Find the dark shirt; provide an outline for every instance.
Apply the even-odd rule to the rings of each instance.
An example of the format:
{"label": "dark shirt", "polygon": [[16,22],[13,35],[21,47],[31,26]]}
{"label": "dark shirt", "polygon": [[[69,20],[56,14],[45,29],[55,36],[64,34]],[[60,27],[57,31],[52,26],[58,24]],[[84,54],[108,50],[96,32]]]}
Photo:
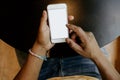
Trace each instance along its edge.
{"label": "dark shirt", "polygon": [[71,57],[79,55],[69,47],[67,43],[59,43],[61,44],[57,44],[51,49],[50,54],[51,57],[60,57],[62,58],[67,57]]}

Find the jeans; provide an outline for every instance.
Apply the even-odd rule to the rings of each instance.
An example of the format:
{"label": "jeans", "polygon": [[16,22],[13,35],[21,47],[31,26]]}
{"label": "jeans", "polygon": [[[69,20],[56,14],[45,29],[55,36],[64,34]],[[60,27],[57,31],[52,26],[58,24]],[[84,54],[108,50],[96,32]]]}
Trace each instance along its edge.
{"label": "jeans", "polygon": [[[79,75],[83,75],[95,77],[101,79],[101,76],[97,68],[97,67],[91,60],[80,55],[71,57],[63,58],[48,58],[48,60],[43,62],[43,65],[40,72],[39,79],[37,80],[45,80],[49,78],[61,76],[68,76]],[[107,53],[105,49],[106,48],[101,48],[101,49],[105,54],[106,55]]]}

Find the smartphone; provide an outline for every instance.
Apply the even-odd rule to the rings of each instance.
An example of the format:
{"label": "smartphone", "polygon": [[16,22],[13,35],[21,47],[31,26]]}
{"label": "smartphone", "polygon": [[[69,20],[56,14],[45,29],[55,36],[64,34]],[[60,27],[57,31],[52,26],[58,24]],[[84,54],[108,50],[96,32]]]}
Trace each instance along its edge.
{"label": "smartphone", "polygon": [[62,3],[58,4],[49,4],[47,7],[48,17],[48,21],[50,29],[51,42],[54,43],[61,43],[65,42],[65,39],[69,37],[69,33],[67,28],[66,25],[67,23],[68,25],[67,12],[67,5],[65,3]]}

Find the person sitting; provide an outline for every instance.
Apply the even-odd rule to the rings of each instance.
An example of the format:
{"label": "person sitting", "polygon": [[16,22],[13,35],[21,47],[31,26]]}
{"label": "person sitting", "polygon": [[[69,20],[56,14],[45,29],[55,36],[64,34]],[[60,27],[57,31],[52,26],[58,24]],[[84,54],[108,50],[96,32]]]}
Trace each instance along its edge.
{"label": "person sitting", "polygon": [[[84,56],[86,60],[87,61],[82,60],[81,58],[79,61],[80,55],[77,59],[79,60],[76,62],[73,59],[75,58],[72,58],[67,60],[66,58],[66,61],[70,61],[72,63],[73,60],[74,65],[76,63],[77,63],[78,66],[83,66],[78,64],[82,63],[86,63],[87,67],[84,67],[89,71],[85,74],[86,73],[81,74],[82,75],[90,74],[88,75],[91,76],[93,75],[97,72],[90,72],[92,71],[88,69],[92,69],[91,68],[97,65],[97,67],[99,71],[102,78],[102,80],[118,80],[120,79],[120,75],[112,65],[107,59],[104,54],[99,47],[97,42],[95,38],[93,33],[91,32],[86,32],[81,28],[71,24],[67,24],[66,26],[70,31],[71,29],[72,33],[71,38],[67,38],[66,41],[66,42],[74,51],[78,53],[78,54],[83,56],[84,59]],[[42,15],[40,24],[37,37],[32,47],[29,51],[28,57],[25,64],[24,65],[20,71],[16,76],[14,80],[38,80],[38,77],[41,80],[46,80],[44,79],[51,78],[44,75],[45,74],[47,74],[51,75],[52,78],[53,76],[51,74],[44,72],[45,73],[43,75],[42,67],[48,67],[44,69],[49,70],[49,67],[53,67],[48,65],[46,65],[44,66],[44,61],[49,62],[49,58],[47,61],[46,55],[49,53],[50,49],[56,44],[52,44],[50,40],[49,29],[49,27],[47,23],[47,12],[44,10]],[[77,67],[71,66],[74,68],[69,67],[64,69],[75,69]],[[76,38],[80,40],[80,43],[77,43]],[[94,66],[89,66],[91,62],[94,62],[92,63]],[[44,78],[40,78],[39,75],[42,76],[46,77]],[[88,59],[92,60],[89,62],[85,62],[88,61]],[[58,76],[53,75],[55,76],[53,77],[57,77]],[[96,77],[99,78],[100,80],[100,77]],[[68,65],[67,63],[66,65]],[[75,70],[71,70],[73,71]],[[39,73],[40,71],[40,75]],[[71,71],[70,73],[72,73]],[[91,73],[92,75],[90,75]],[[55,63],[54,64],[55,66]],[[93,64],[94,63],[96,64]],[[69,71],[68,72],[69,74]],[[79,71],[78,72],[79,74]]]}

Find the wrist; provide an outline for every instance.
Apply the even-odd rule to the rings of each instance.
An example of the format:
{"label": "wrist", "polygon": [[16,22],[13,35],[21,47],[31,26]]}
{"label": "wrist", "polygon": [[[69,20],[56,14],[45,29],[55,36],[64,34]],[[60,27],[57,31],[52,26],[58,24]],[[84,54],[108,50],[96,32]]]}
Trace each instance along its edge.
{"label": "wrist", "polygon": [[33,52],[36,54],[43,56],[46,56],[47,52],[44,48],[41,47],[37,48],[39,47],[35,48],[32,47],[31,50]]}
{"label": "wrist", "polygon": [[33,56],[40,59],[40,60],[44,60],[47,61],[47,57],[42,55],[39,55],[31,51],[31,49],[29,49],[29,53]]}
{"label": "wrist", "polygon": [[36,44],[35,43],[31,49],[31,51],[39,55],[46,56],[46,54],[50,51],[48,50],[47,50],[43,47],[39,45]]}
{"label": "wrist", "polygon": [[91,59],[95,62],[101,60],[103,59],[100,59],[104,57],[104,55],[102,51],[98,51],[100,52],[96,52],[98,53]]}

